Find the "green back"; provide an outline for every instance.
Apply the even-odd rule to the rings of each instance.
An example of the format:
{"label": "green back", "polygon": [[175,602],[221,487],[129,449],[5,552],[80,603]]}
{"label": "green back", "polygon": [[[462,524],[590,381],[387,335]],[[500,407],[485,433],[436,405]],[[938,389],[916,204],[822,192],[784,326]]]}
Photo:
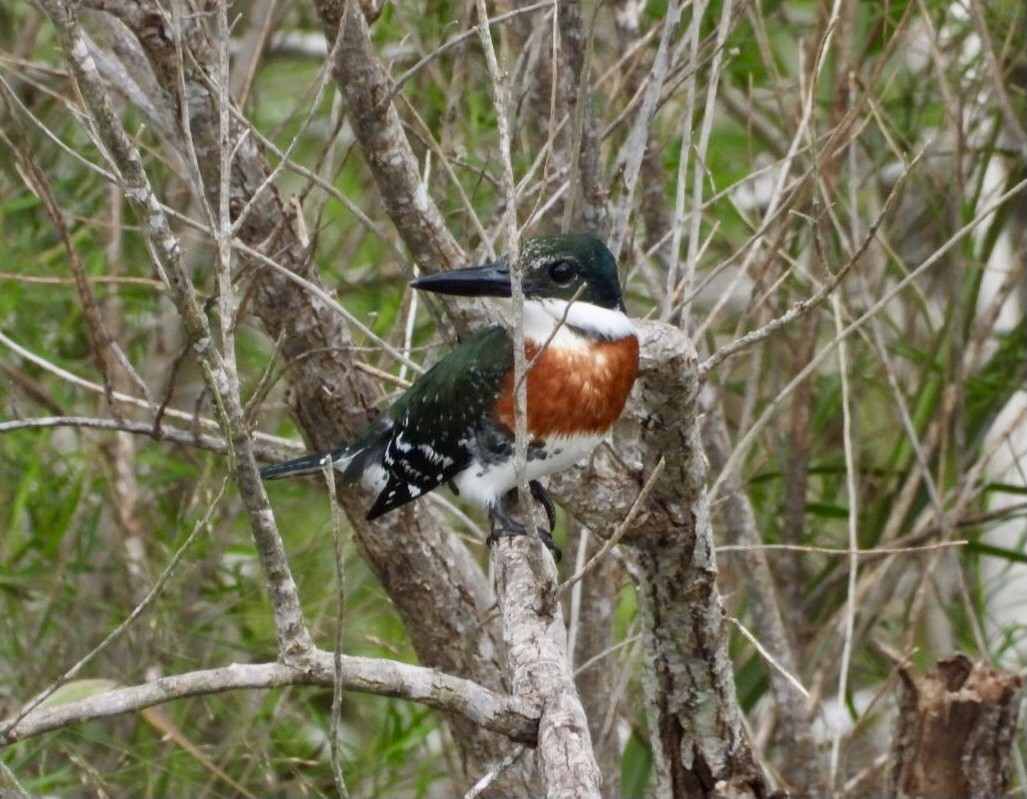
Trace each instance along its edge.
{"label": "green back", "polygon": [[421,377],[386,411],[389,417],[411,431],[454,443],[480,419],[497,397],[503,378],[513,367],[513,347],[508,333],[502,326],[492,325],[480,331],[438,362]]}

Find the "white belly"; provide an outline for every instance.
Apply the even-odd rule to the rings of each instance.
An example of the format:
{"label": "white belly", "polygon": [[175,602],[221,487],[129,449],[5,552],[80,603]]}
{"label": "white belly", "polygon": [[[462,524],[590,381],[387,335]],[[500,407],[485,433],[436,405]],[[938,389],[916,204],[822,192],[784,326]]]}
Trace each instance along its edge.
{"label": "white belly", "polygon": [[[453,481],[462,499],[484,508],[495,506],[503,495],[517,485],[513,458],[505,462],[473,466],[458,475]],[[527,480],[531,481],[564,470],[591,454],[603,437],[582,435],[549,439],[546,446],[545,458],[537,457],[530,458],[526,465]]]}

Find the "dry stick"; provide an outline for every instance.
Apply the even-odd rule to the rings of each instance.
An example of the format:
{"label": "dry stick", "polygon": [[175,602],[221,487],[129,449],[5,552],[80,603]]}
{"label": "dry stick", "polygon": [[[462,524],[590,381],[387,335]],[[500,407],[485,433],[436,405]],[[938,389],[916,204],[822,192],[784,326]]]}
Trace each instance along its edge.
{"label": "dry stick", "polygon": [[[548,797],[599,798],[600,772],[592,751],[586,716],[577,694],[566,653],[566,633],[555,594],[555,567],[549,556],[535,540],[526,544],[494,546],[491,555],[497,569],[503,633],[509,648],[508,659],[514,692],[540,700],[542,707],[538,736],[537,755],[542,784]],[[524,343],[522,267],[518,250],[517,208],[511,155],[506,77],[501,71],[491,39],[485,0],[477,0],[481,40],[490,76],[500,144],[504,194],[506,199],[505,224],[510,255],[515,322],[513,333],[515,397],[515,470],[522,517],[529,526],[533,523],[533,510],[526,478],[527,430],[527,393]]]}
{"label": "dry stick", "polygon": [[[127,420],[64,416],[22,419],[0,423],[0,434],[23,429],[41,429],[59,427],[72,427],[97,429],[130,433],[154,438],[154,424]],[[162,426],[158,440],[167,440],[173,443],[196,447],[214,452],[223,453],[228,450],[224,439]]]}
{"label": "dry stick", "polygon": [[[838,696],[840,701],[844,701],[848,691],[848,679],[855,625],[858,558],[855,552],[858,548],[859,497],[852,429],[852,414],[848,372],[847,340],[841,339],[837,348],[843,417],[843,443],[849,511],[848,520],[849,548],[851,552],[849,562],[849,575],[843,633],[843,644],[839,669]],[[829,787],[834,792],[837,780],[842,733],[840,726],[832,740],[829,763]],[[837,294],[831,297],[836,328],[840,332],[842,327],[841,301]]]}
{"label": "dry stick", "polygon": [[524,346],[523,312],[524,298],[522,280],[523,276],[518,235],[516,194],[512,163],[507,95],[508,91],[508,76],[501,72],[492,42],[485,0],[475,0],[480,20],[478,31],[490,75],[494,107],[496,112],[502,172],[502,188],[506,204],[503,221],[505,229],[510,262],[512,303],[514,308],[513,331],[514,369],[515,386],[514,395],[515,436],[514,463],[522,514],[528,523],[531,518],[526,475],[527,445],[527,389],[524,379],[526,368]]}
{"label": "dry stick", "polygon": [[[235,348],[235,322],[238,304],[235,294],[232,270],[233,260],[232,240],[238,228],[233,227],[230,211],[233,153],[231,140],[230,111],[231,104],[228,45],[230,36],[227,15],[227,3],[220,2],[215,13],[215,36],[217,40],[217,79],[216,83],[218,107],[218,179],[216,185],[218,203],[215,215],[209,219],[214,235],[216,248],[215,273],[218,311],[221,333],[221,351],[226,375],[230,383],[232,395],[241,400]],[[179,58],[184,62],[184,51],[179,49]],[[214,210],[207,203],[205,207],[213,214]],[[190,96],[183,90],[180,97]],[[198,174],[198,179],[202,180],[202,174]]]}
{"label": "dry stick", "polygon": [[[678,281],[677,276],[682,237],[684,230],[683,220],[688,167],[691,157],[696,84],[698,75],[694,68],[698,61],[699,35],[700,24],[707,5],[705,0],[696,0],[692,4],[692,10],[687,38],[690,46],[690,62],[693,69],[687,81],[682,119],[682,137],[679,152],[679,161],[675,185],[675,223],[672,228],[671,260],[669,265],[660,317],[663,322],[670,320],[673,299]],[[692,243],[698,236],[701,219],[698,213],[693,213],[690,231],[690,251]],[[701,179],[703,170],[696,153],[693,170],[693,187],[698,183],[701,196]],[[688,275],[686,266],[685,286],[691,285],[694,274],[694,263],[690,260],[688,265],[692,266],[692,275]],[[693,202],[693,208],[698,209],[701,199],[700,195],[699,202]],[[713,91],[711,78],[709,92]],[[687,326],[682,324],[682,329],[687,330]],[[727,2],[725,10],[731,5]]]}
{"label": "dry stick", "polygon": [[35,794],[29,794],[25,788],[21,785],[16,776],[4,762],[0,760],[0,775],[13,786],[14,793],[12,795],[12,799],[31,799]]}
{"label": "dry stick", "polygon": [[729,619],[739,631],[756,649],[759,654],[770,666],[787,679],[790,684],[808,701],[811,697],[808,691],[797,678],[792,674],[766,649],[755,635],[750,631],[736,617],[729,617]]}
{"label": "dry stick", "polygon": [[625,647],[633,645],[641,640],[641,633],[637,633],[626,636],[626,638],[614,644],[607,649],[594,655],[579,665],[576,665],[574,672],[575,676],[585,671],[598,662],[610,656]]}
{"label": "dry stick", "polygon": [[917,546],[884,548],[868,550],[864,549],[844,549],[785,544],[733,545],[718,546],[716,550],[718,554],[723,553],[740,552],[757,550],[778,551],[792,551],[810,554],[820,554],[869,558],[900,554],[921,554],[934,550],[966,546],[971,542],[964,540],[959,540]]}
{"label": "dry stick", "polygon": [[[598,4],[593,11],[586,48],[582,50],[583,29],[580,3],[567,3],[555,9],[552,62],[555,84],[559,50],[564,53],[570,71],[569,88],[574,97],[570,152],[571,160],[567,174],[571,192],[565,205],[560,228],[561,232],[571,232],[575,206],[580,203],[583,211],[578,215],[592,232],[601,233],[584,209],[591,206],[595,195],[603,193],[598,164],[598,137],[589,99],[590,92],[592,43]],[[559,126],[555,125],[557,91],[551,93],[550,131],[547,148],[553,147]],[[588,185],[589,191],[584,190],[583,185]]]}
{"label": "dry stick", "polygon": [[236,382],[232,383],[221,354],[217,349],[189,276],[181,261],[181,247],[149,182],[138,151],[113,111],[107,92],[67,0],[40,0],[56,29],[60,44],[76,78],[77,83],[130,204],[142,222],[147,247],[156,269],[169,288],[169,294],[181,318],[195,355],[201,364],[205,382],[223,414],[225,436],[236,453],[236,476],[255,540],[267,578],[280,650],[284,658],[299,656],[312,649],[312,643],[280,537],[257,471]]}
{"label": "dry stick", "polygon": [[[129,687],[114,689],[82,700],[36,709],[13,724],[5,721],[0,728],[0,746],[86,721],[115,716],[183,698],[242,689],[264,689],[295,685],[331,686],[335,683],[334,655],[323,650],[312,650],[308,662],[301,668],[278,662],[233,665],[184,673]],[[343,687],[347,690],[414,701],[443,712],[459,716],[520,743],[533,744],[537,732],[538,712],[531,704],[521,699],[493,692],[473,681],[449,675],[433,669],[381,658],[342,656],[341,661]]]}
{"label": "dry stick", "polygon": [[[722,8],[708,81],[703,115],[698,144],[693,160],[692,181],[692,208],[696,209],[692,216],[689,236],[684,279],[686,289],[694,284],[696,268],[700,256],[699,249],[702,217],[698,210],[702,205],[703,186],[706,173],[706,160],[715,111],[715,105],[721,72],[723,52],[729,29],[733,20],[733,0],[726,0]],[[707,5],[693,2],[692,37],[692,62],[693,68],[698,59],[698,28]],[[690,327],[690,303],[684,302],[681,307],[679,322],[680,327],[687,331]],[[689,79],[689,104],[694,92],[695,76]],[[679,250],[679,244],[672,249],[676,261]]]}
{"label": "dry stick", "polygon": [[[539,181],[543,186],[547,183],[555,156],[555,149],[557,133],[563,122],[557,123],[557,102],[560,91],[558,76],[559,50],[559,22],[561,6],[557,4],[554,8],[551,17],[549,39],[550,43],[549,62],[549,107],[546,127],[547,131],[546,141],[541,148],[540,156],[542,176]],[[534,29],[525,46],[527,50],[538,29]],[[539,192],[536,202],[536,209],[543,196],[543,192]],[[519,198],[519,184],[514,199],[515,204]],[[573,205],[573,194],[568,201],[567,206]],[[529,219],[534,216],[534,211],[528,214]],[[539,50],[543,47],[540,43]]]}
{"label": "dry stick", "polygon": [[337,792],[345,799],[349,796],[341,766],[340,735],[341,712],[343,693],[342,670],[343,627],[345,611],[345,574],[341,530],[341,508],[337,500],[334,467],[330,457],[324,457],[321,462],[323,475],[326,483],[332,523],[332,536],[337,585],[337,600],[336,627],[333,656],[333,693],[330,718],[330,759]]}
{"label": "dry stick", "polygon": [[464,796],[464,799],[475,799],[492,784],[508,768],[513,765],[516,761],[525,751],[525,746],[517,746],[503,758],[492,766],[467,792]]}
{"label": "dry stick", "polygon": [[669,66],[671,44],[681,15],[681,4],[676,0],[670,0],[663,23],[660,41],[642,103],[617,162],[623,159],[624,169],[623,179],[624,189],[612,212],[612,227],[609,239],[611,251],[617,256],[620,252],[627,235],[629,211],[633,203],[633,195],[649,136],[651,124],[660,100],[662,88]]}
{"label": "dry stick", "polygon": [[[866,321],[874,316],[899,293],[937,262],[951,249],[994,211],[1027,187],[1027,178],[1018,182],[981,211],[976,217],[960,228],[940,247],[880,298],[866,311],[846,327],[815,356],[774,398],[738,443],[710,490],[711,499],[715,497],[725,476],[736,470],[754,442],[756,437],[780,405],[802,381],[806,379],[834,349],[840,341],[862,326]],[[724,349],[732,350],[720,358],[721,349],[699,367],[702,374],[708,372],[707,365],[716,358],[714,365],[739,349],[730,345]],[[770,323],[761,331],[774,325],[774,329],[754,340],[765,338],[781,326]],[[868,235],[872,236],[879,222],[879,218],[871,227]],[[885,205],[884,211],[888,208],[894,195],[894,190]]]}
{"label": "dry stick", "polygon": [[[132,285],[150,288],[160,291],[164,291],[164,286],[160,281],[150,278],[116,275],[87,275],[86,278],[90,283],[118,285]],[[28,284],[57,285],[74,285],[76,281],[74,277],[44,276],[4,272],[0,272],[0,281],[13,281]]]}

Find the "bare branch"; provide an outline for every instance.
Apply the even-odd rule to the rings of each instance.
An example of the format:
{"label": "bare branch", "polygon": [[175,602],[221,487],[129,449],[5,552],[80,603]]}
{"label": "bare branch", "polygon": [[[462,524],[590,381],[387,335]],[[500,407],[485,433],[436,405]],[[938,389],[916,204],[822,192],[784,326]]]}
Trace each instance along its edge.
{"label": "bare branch", "polygon": [[391,98],[393,87],[391,79],[372,48],[366,19],[355,4],[321,0],[315,3],[329,42],[341,39],[333,66],[335,79],[348,104],[356,134],[390,216],[421,269],[428,273],[454,268],[466,260],[463,250],[452,236],[421,178],[419,168]]}
{"label": "bare branch", "polygon": [[44,8],[56,28],[60,43],[130,203],[142,222],[149,253],[179,312],[197,357],[204,368],[204,378],[225,414],[222,422],[236,455],[237,476],[268,580],[280,646],[284,656],[295,656],[309,650],[312,644],[282,544],[259,477],[236,385],[234,392],[222,357],[214,345],[209,326],[197,300],[195,290],[181,261],[181,248],[153,191],[136,148],[113,111],[108,96],[72,11],[64,0],[42,0]]}
{"label": "bare branch", "polygon": [[[25,716],[0,739],[1,746],[81,722],[114,716],[179,699],[240,689],[264,689],[296,685],[333,686],[335,678],[333,653],[314,649],[302,668],[280,663],[238,664],[166,677],[136,686],[115,689],[75,702],[40,707]],[[537,711],[522,699],[497,694],[471,681],[447,675],[435,670],[380,658],[342,656],[340,660],[341,684],[345,690],[408,699],[447,713],[460,715],[472,722],[522,743],[534,744],[538,724]]]}

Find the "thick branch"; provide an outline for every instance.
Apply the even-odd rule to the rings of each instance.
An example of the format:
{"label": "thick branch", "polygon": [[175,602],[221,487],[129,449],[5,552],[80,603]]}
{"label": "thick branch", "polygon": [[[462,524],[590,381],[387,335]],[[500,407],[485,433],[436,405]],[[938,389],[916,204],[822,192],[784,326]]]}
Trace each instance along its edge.
{"label": "thick branch", "polygon": [[542,709],[538,731],[538,764],[548,797],[599,797],[600,774],[592,750],[588,723],[574,684],[566,649],[566,631],[556,590],[556,569],[551,557],[535,537],[502,538],[492,551],[513,693],[531,703],[539,703]]}
{"label": "thick branch", "polygon": [[332,0],[320,0],[315,4],[329,42],[334,42],[341,32],[342,42],[337,49],[333,72],[340,90],[345,97],[357,138],[390,216],[421,269],[427,272],[447,270],[464,264],[467,257],[446,226],[442,215],[421,179],[419,167],[392,99],[392,80],[373,49],[366,19],[355,4]]}
{"label": "thick branch", "polygon": [[616,430],[614,448],[618,457],[597,456],[587,478],[576,468],[556,482],[554,488],[571,512],[602,537],[610,534],[609,519],[625,516],[637,496],[641,484],[662,457],[666,463],[623,541],[632,547],[644,647],[644,685],[657,774],[657,796],[765,796],[771,793],[744,732],[742,712],[737,703],[721,599],[716,584],[716,566],[706,487],[707,465],[700,438],[698,357],[689,339],[673,327],[653,322],[639,324],[642,357],[640,376],[629,409]]}

